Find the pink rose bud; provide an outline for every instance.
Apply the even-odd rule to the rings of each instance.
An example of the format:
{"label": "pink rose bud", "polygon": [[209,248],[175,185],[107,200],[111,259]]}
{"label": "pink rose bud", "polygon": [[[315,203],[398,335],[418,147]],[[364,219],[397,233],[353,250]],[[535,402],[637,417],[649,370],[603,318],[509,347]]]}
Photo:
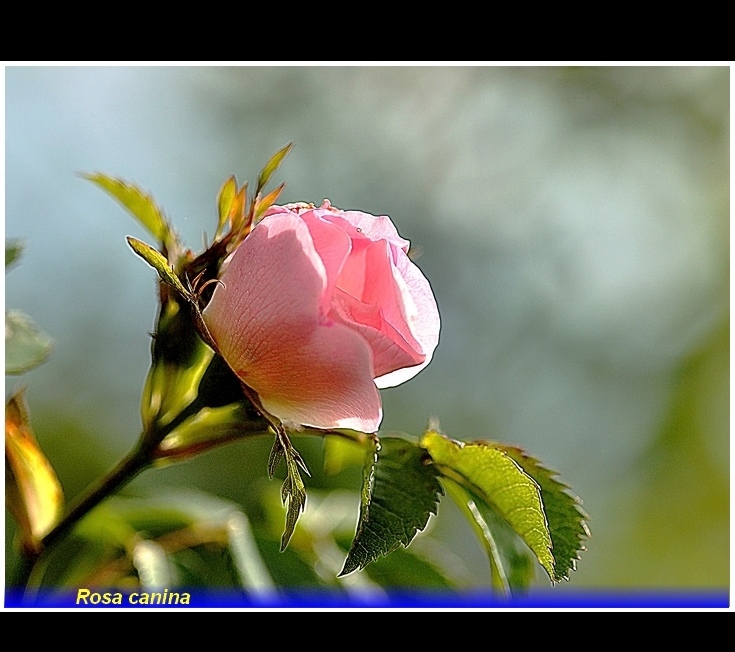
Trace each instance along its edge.
{"label": "pink rose bud", "polygon": [[376,432],[383,416],[378,388],[394,386],[411,378],[429,363],[439,338],[440,318],[429,282],[407,256],[409,242],[399,236],[389,217],[334,209],[326,199],[320,209],[304,203],[272,207],[230,258],[203,316],[220,353],[240,379],[257,393],[264,408],[284,422],[322,428],[347,428],[365,432]]}

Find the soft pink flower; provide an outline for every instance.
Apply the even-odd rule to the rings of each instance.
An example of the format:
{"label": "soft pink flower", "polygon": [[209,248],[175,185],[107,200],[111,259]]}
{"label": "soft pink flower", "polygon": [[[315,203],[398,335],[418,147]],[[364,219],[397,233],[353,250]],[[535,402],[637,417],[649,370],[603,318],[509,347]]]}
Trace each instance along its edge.
{"label": "soft pink flower", "polygon": [[408,380],[428,364],[439,339],[440,317],[429,282],[407,256],[409,242],[399,236],[389,217],[335,209],[326,200],[319,209],[305,203],[272,207],[230,258],[203,316],[221,354],[240,379],[257,393],[265,409],[285,422],[321,428],[349,428],[365,432],[376,432],[383,416],[378,388],[394,386]]}

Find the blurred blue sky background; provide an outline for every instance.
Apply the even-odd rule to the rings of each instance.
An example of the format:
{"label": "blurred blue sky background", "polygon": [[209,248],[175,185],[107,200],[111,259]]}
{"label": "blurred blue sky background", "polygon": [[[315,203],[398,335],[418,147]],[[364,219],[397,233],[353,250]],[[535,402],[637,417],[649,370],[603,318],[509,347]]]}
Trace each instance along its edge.
{"label": "blurred blue sky background", "polygon": [[[423,251],[417,262],[434,287],[443,322],[440,344],[431,365],[409,383],[383,392],[386,428],[419,434],[431,414],[456,439],[493,439],[519,445],[559,470],[584,501],[593,534],[572,586],[727,586],[729,575],[729,67],[155,67],[9,67],[5,68],[6,236],[26,242],[24,258],[6,276],[6,306],[24,310],[55,339],[56,349],[47,363],[22,378],[40,441],[58,453],[68,448],[56,424],[85,423],[107,465],[132,447],[139,431],[139,399],[149,360],[149,338],[156,312],[155,275],[126,245],[125,235],[147,239],[141,228],[113,201],[76,173],[98,171],[132,181],[153,194],[190,247],[197,250],[216,225],[215,194],[230,173],[251,181],[271,155],[290,140],[296,145],[275,179],[287,183],[281,201],[330,201],[337,207],[391,215],[400,233]],[[199,460],[158,474],[162,480],[223,492],[239,485],[236,454],[227,469]],[[467,529],[459,531],[450,508],[436,527],[471,570],[487,562]],[[5,393],[20,383],[10,378]]]}

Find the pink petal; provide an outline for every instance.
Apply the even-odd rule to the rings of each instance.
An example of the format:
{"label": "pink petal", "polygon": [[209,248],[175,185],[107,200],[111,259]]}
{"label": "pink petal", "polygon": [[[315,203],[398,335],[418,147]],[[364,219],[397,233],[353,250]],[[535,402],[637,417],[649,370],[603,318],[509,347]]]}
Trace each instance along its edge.
{"label": "pink petal", "polygon": [[363,303],[338,290],[336,294],[331,315],[334,320],[347,326],[361,335],[370,346],[373,356],[374,372],[376,376],[382,376],[402,367],[414,366],[424,361],[424,356],[411,347],[394,327],[385,321],[380,310],[377,306]]}
{"label": "pink petal", "polygon": [[420,346],[421,351],[425,357],[419,365],[396,370],[388,374],[377,377],[374,381],[379,388],[396,386],[412,378],[430,362],[434,351],[439,342],[440,326],[440,317],[437,305],[430,284],[421,271],[406,255],[399,251],[394,270],[394,276],[404,298],[406,307],[406,322],[413,336]]}
{"label": "pink petal", "polygon": [[325,268],[327,281],[327,285],[323,293],[320,307],[323,315],[328,315],[330,303],[335,290],[338,278],[350,253],[352,247],[350,237],[340,228],[322,218],[314,211],[303,212],[301,218],[306,224],[313,241],[316,250]]}
{"label": "pink petal", "polygon": [[402,250],[397,250],[386,241],[368,242],[352,242],[362,246],[351,253],[338,282],[338,289],[333,302],[333,315],[336,320],[356,328],[370,344],[373,351],[375,373],[378,378],[403,367],[414,367],[425,362],[424,344],[415,338],[408,320],[416,311],[415,304],[405,282],[394,267],[393,256],[406,257]]}
{"label": "pink petal", "polygon": [[[280,212],[263,219],[236,251],[204,313],[205,321],[224,358],[241,380],[257,392],[266,410],[283,420],[319,428],[351,428],[367,432],[377,431],[382,415],[380,397],[373,381],[372,351],[360,334],[344,326],[324,319],[320,310],[323,297],[329,285],[327,269],[318,254],[306,223],[293,214]],[[325,247],[337,253],[327,256],[327,265],[331,267],[338,258],[336,239],[325,230],[316,236]]]}
{"label": "pink petal", "polygon": [[[308,345],[293,355],[282,356],[268,367],[267,373],[283,379],[268,387],[263,385],[259,393],[264,408],[284,421],[320,428],[347,428],[365,432],[376,432],[383,417],[380,396],[372,378],[372,353],[363,339],[348,327],[335,323],[328,326],[321,326],[315,329]],[[283,348],[291,348],[292,344],[282,338]]]}
{"label": "pink petal", "polygon": [[337,214],[329,211],[317,210],[325,219],[339,225],[344,230],[354,239],[365,238],[373,242],[386,241],[407,253],[410,243],[406,240],[401,238],[390,218],[386,216],[377,216],[357,211],[341,211]]}

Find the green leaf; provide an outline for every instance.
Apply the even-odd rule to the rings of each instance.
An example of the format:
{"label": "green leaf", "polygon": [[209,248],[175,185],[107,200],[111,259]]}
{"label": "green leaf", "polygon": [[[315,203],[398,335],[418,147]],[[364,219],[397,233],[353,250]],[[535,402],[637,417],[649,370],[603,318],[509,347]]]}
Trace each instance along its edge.
{"label": "green leaf", "polygon": [[5,352],[5,373],[14,375],[23,373],[39,365],[45,361],[53,349],[53,341],[47,334],[37,328],[30,317],[17,310],[6,311]]}
{"label": "green leaf", "polygon": [[382,555],[386,555],[401,546],[407,547],[418,531],[425,529],[430,514],[436,514],[439,497],[444,493],[437,479],[437,472],[434,466],[427,463],[426,453],[414,443],[398,438],[383,438],[378,441],[365,466],[359,520],[355,536],[340,576],[362,568]]}
{"label": "green leaf", "polygon": [[141,189],[122,180],[110,177],[103,174],[82,174],[83,178],[91,181],[104,190],[124,206],[158,242],[170,248],[176,242],[176,237],[162,212],[155,203],[151,196],[145,193]]}
{"label": "green leaf", "polygon": [[278,168],[281,164],[283,160],[293,147],[293,143],[289,143],[275,154],[271,158],[261,172],[258,181],[256,196],[263,189],[270,179],[272,175]]}
{"label": "green leaf", "polygon": [[569,578],[569,572],[575,569],[580,552],[587,550],[582,543],[590,536],[586,521],[590,518],[582,508],[580,498],[573,493],[568,485],[559,478],[557,472],[546,467],[538,460],[516,447],[502,446],[503,450],[539,485],[551,537],[554,560],[554,576],[557,580]]}
{"label": "green leaf", "polygon": [[158,251],[149,245],[128,235],[127,239],[128,243],[135,253],[142,258],[157,271],[161,280],[172,287],[184,298],[191,303],[195,303],[195,299],[192,295],[183,285],[172,269],[167,259]]}
{"label": "green leaf", "polygon": [[6,239],[5,264],[6,269],[12,264],[18,260],[23,251],[24,247],[23,243],[18,240],[10,240]]}
{"label": "green leaf", "polygon": [[427,450],[438,469],[445,476],[456,482],[488,504],[506,521],[528,546],[554,582],[557,578],[554,569],[554,558],[551,551],[552,541],[546,519],[539,486],[504,450],[487,442],[462,443],[452,440],[433,430],[427,430],[421,441],[421,446]]}
{"label": "green leaf", "polygon": [[278,436],[275,439],[269,455],[267,466],[268,477],[272,479],[278,466],[283,458],[285,453],[284,448]]}
{"label": "green leaf", "polygon": [[491,582],[493,589],[504,595],[510,595],[510,587],[505,567],[500,556],[499,550],[491,529],[469,494],[462,486],[447,478],[441,479],[447,492],[453,499],[472,526],[484,547],[491,566]]}
{"label": "green leaf", "polygon": [[527,592],[536,578],[536,569],[538,565],[535,556],[510,525],[488,505],[479,498],[470,494],[473,498],[478,514],[483,518],[492,534],[497,547],[498,555],[500,562],[503,566],[508,585],[512,594],[517,595]]}
{"label": "green leaf", "polygon": [[508,597],[528,591],[535,577],[535,557],[508,523],[483,501],[449,478],[445,477],[441,480],[448,493],[455,501],[471,524],[487,553],[491,568],[491,586],[500,595]]}

